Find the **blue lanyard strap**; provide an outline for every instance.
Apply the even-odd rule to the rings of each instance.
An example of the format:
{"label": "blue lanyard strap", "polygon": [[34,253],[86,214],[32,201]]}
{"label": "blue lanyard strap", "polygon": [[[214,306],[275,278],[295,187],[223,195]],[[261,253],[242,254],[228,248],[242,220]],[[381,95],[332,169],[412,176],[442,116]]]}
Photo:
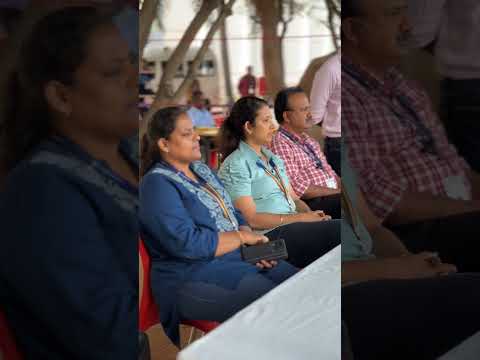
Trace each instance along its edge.
{"label": "blue lanyard strap", "polygon": [[[426,152],[433,155],[437,154],[437,151],[435,141],[431,132],[419,117],[417,113],[413,108],[408,98],[399,94],[395,94],[394,98],[396,99],[402,108],[408,112],[409,116],[405,117],[397,110],[391,102],[380,99],[392,112],[401,123],[413,125],[419,140],[422,146],[422,151]],[[342,63],[342,71],[344,71],[367,90],[373,90],[372,86],[364,79],[362,77],[353,67],[346,63]]]}
{"label": "blue lanyard strap", "polygon": [[265,171],[265,173],[273,179],[279,187],[284,194],[288,202],[290,203],[290,201],[287,187],[285,185],[280,175],[276,165],[272,159],[271,160],[270,158],[269,163],[272,167],[274,170],[275,174],[268,170],[265,166],[261,160],[257,160],[256,164]]}
{"label": "blue lanyard strap", "polygon": [[323,165],[321,160],[317,155],[314,149],[307,143],[302,144],[283,128],[279,128],[281,129],[279,130],[282,134],[283,135],[289,139],[301,148],[308,155],[311,160],[315,162],[316,166],[316,168],[324,170],[323,169]]}

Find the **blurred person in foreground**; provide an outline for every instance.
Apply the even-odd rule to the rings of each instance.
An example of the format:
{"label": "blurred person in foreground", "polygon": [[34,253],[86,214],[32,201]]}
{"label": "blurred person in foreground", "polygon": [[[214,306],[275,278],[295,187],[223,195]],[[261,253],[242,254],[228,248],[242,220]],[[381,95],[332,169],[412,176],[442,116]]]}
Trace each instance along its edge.
{"label": "blurred person in foreground", "polygon": [[135,134],[138,128],[137,91],[137,66],[133,63],[129,47],[110,17],[102,16],[94,7],[68,7],[50,13],[37,22],[23,43],[15,70],[10,79],[10,94],[2,137],[7,150],[2,160],[9,173],[0,200],[0,224],[3,236],[0,252],[0,304],[14,333],[22,355],[26,358],[71,359],[131,359],[137,357],[138,271],[138,228],[136,211],[138,203],[138,162],[130,142],[124,140]]}
{"label": "blurred person in foreground", "polygon": [[477,256],[480,250],[478,222],[480,218],[480,177],[458,154],[454,146],[448,142],[445,132],[425,92],[403,77],[396,67],[402,56],[407,53],[410,28],[407,18],[407,5],[405,0],[343,0],[342,8],[342,134],[349,149],[349,159],[358,176],[360,186],[373,213],[396,232],[412,251],[430,250],[439,252],[444,260],[454,264],[462,271],[478,271],[480,267]]}

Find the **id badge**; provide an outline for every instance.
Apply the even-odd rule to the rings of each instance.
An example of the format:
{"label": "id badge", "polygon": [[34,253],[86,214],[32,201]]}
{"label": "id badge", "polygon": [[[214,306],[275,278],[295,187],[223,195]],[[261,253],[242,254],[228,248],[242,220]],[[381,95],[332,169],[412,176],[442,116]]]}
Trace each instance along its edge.
{"label": "id badge", "polygon": [[329,178],[326,183],[326,186],[331,189],[337,189],[337,183],[335,179],[336,178]]}
{"label": "id badge", "polygon": [[471,200],[471,194],[469,188],[468,188],[464,177],[460,175],[450,176],[444,179],[443,182],[445,190],[448,196],[453,199],[464,200]]}

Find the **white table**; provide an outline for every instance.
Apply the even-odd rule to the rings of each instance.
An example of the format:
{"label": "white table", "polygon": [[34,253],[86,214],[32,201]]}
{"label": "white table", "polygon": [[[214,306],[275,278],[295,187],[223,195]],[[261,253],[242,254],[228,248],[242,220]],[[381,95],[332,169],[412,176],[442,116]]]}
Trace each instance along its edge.
{"label": "white table", "polygon": [[293,360],[341,360],[341,250],[339,246],[238,313],[209,334],[198,340],[179,353],[177,360],[235,360],[258,359]]}
{"label": "white table", "polygon": [[480,360],[480,331],[469,338],[443,356],[438,359],[439,360]]}

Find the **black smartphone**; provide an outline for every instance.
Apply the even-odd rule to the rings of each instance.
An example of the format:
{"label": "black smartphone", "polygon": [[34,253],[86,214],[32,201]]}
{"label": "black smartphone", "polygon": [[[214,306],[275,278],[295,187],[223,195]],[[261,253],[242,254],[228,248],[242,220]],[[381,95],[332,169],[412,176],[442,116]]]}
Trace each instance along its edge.
{"label": "black smartphone", "polygon": [[254,245],[246,246],[242,246],[241,251],[242,259],[248,263],[255,264],[262,260],[266,260],[268,261],[275,260],[288,259],[288,254],[284,239],[278,239],[268,242]]}

